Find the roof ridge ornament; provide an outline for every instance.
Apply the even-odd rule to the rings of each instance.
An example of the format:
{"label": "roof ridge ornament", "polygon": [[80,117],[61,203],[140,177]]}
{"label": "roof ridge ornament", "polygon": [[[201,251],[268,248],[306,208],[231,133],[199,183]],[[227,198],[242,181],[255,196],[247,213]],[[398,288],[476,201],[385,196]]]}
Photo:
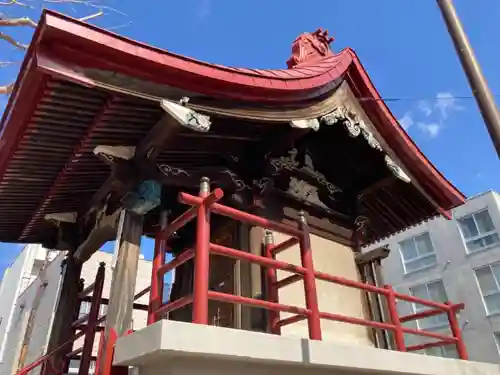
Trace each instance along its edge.
{"label": "roof ridge ornament", "polygon": [[210,117],[206,115],[203,115],[191,109],[186,106],[190,99],[184,96],[180,101],[180,103],[176,103],[168,100],[163,99],[161,102],[161,106],[163,110],[164,110],[176,120],[184,126],[192,130],[200,132],[209,132],[211,124]]}
{"label": "roof ridge ornament", "polygon": [[397,178],[407,183],[411,183],[411,179],[405,171],[387,154],[371,131],[369,126],[365,122],[359,118],[359,116],[344,106],[341,106],[336,108],[331,112],[321,117],[320,122],[328,126],[332,126],[338,123],[342,124],[348,132],[351,137],[354,138],[358,137],[359,135],[363,135],[363,137],[371,147],[385,154],[384,160],[387,166]]}
{"label": "roof ridge ornament", "polygon": [[291,69],[303,63],[317,61],[329,56],[333,56],[333,52],[330,48],[330,44],[334,41],[334,38],[328,35],[328,30],[324,30],[321,27],[314,32],[310,33],[307,32],[303,33],[296,38],[292,44],[292,54],[287,63],[288,68]]}

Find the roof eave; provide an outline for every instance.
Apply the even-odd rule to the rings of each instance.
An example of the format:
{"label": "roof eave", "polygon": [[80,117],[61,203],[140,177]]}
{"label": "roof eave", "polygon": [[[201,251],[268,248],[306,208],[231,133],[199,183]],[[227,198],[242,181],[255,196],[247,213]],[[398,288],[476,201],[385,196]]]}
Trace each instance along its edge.
{"label": "roof eave", "polygon": [[[313,70],[310,66],[298,67],[291,69],[257,69],[235,68],[212,64],[183,56],[135,41],[52,11],[45,11],[42,19],[46,31],[43,42],[65,59],[71,59],[72,63],[85,67],[108,69],[115,72],[124,72],[160,83],[215,97],[224,97],[255,102],[280,103],[298,103],[319,97],[332,88],[331,83],[343,75],[351,63],[351,54],[342,51],[335,55],[329,56],[317,64]],[[99,50],[108,55],[99,63]],[[61,49],[62,43],[66,48],[66,52]]]}
{"label": "roof eave", "polygon": [[355,52],[350,50],[353,57],[353,64],[346,77],[349,82],[363,98],[360,103],[367,114],[374,123],[381,135],[386,141],[399,159],[425,189],[425,193],[430,195],[437,205],[437,212],[447,218],[452,218],[449,210],[464,203],[466,199],[465,195],[446,179],[443,175],[421,151],[401,126],[379,94]]}
{"label": "roof eave", "polygon": [[[211,65],[136,42],[78,21],[51,11],[44,11],[42,17],[24,61],[17,81],[2,119],[2,126],[9,125],[2,134],[0,148],[0,175],[15,149],[30,115],[44,89],[44,74],[38,69],[36,52],[41,49],[40,45],[58,38],[62,38],[69,43],[79,40],[83,42],[90,53],[96,42],[128,58],[119,60],[122,65],[130,65],[134,58],[149,60],[160,67],[176,68],[181,63],[189,64],[182,69],[189,73],[189,66],[196,66],[200,68],[194,73],[201,77],[203,72],[232,70],[231,74],[249,77],[255,89],[259,91],[259,84],[266,83],[269,79],[257,80],[253,71],[249,69],[236,69]],[[378,93],[357,56],[352,50],[348,49],[338,55],[343,57],[341,66],[347,73],[346,79],[360,90],[363,97],[370,97],[375,100],[361,101],[362,105],[379,130],[381,136],[385,138],[402,163],[408,168],[437,204],[436,210],[445,216],[448,210],[465,202],[465,196],[459,191],[432,165],[398,123]],[[303,100],[321,89],[334,79],[331,71],[313,77],[309,80],[297,85],[296,91],[305,94],[295,96],[296,101]],[[273,87],[272,83],[260,88],[264,94],[260,96],[254,94],[254,99],[269,98],[269,93],[274,93],[278,99],[283,96],[278,94],[291,91],[290,83],[299,81],[291,77],[285,88]],[[289,73],[296,76],[300,70],[291,69]],[[215,89],[227,92],[232,91],[222,89],[220,85]],[[204,87],[209,87],[211,81],[207,79]],[[22,107],[15,103],[27,103]]]}

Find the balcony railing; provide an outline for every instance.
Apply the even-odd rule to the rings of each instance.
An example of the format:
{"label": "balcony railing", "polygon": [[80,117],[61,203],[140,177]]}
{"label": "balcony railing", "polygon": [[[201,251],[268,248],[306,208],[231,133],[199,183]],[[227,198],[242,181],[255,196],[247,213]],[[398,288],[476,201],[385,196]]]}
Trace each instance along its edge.
{"label": "balcony railing", "polygon": [[[281,334],[281,327],[307,319],[310,340],[322,340],[321,320],[323,319],[359,325],[387,331],[392,333],[395,349],[399,351],[414,351],[451,344],[456,345],[459,359],[468,359],[456,315],[463,308],[463,304],[440,303],[395,292],[391,286],[379,287],[314,270],[309,230],[304,214],[300,216],[298,228],[276,222],[217,203],[223,196],[223,191],[219,189],[209,192],[209,180],[203,179],[201,183],[199,197],[180,192],[178,199],[181,203],[192,206],[169,225],[158,232],[156,238],[153,265],[148,324],[156,322],[170,312],[188,305],[192,303],[192,323],[209,325],[208,312],[208,301],[212,300],[269,309],[268,332],[276,334]],[[266,279],[268,301],[240,296],[209,290],[209,267],[210,253],[256,264],[267,268]],[[378,294],[385,298],[389,314],[388,321],[376,321],[319,311],[316,288],[316,279],[361,290]],[[210,214],[219,214],[240,222],[278,232],[291,237],[277,246],[270,241],[266,241],[265,257],[216,244],[210,242]],[[163,304],[162,297],[163,276],[167,273],[194,258],[194,286],[191,294]],[[182,227],[196,218],[196,244],[194,249],[187,249],[169,262],[165,264],[165,247],[167,239]],[[404,327],[402,323],[439,314],[447,314],[452,335],[448,336],[434,332]],[[278,303],[278,289],[301,280],[304,280],[305,308]],[[415,314],[399,317],[396,305],[398,299],[427,306],[432,309]],[[274,259],[277,254],[297,244],[300,248],[301,258],[301,267]],[[418,335],[434,339],[437,341],[419,345],[405,346],[404,334]],[[276,270],[288,271],[293,275],[281,280],[277,281]],[[294,314],[284,319],[279,319],[279,311]]]}

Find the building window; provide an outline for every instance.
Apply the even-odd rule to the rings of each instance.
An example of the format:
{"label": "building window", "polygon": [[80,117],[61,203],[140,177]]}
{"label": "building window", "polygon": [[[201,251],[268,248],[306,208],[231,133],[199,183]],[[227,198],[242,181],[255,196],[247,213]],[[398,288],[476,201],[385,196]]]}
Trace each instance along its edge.
{"label": "building window", "polygon": [[101,304],[100,307],[99,313],[99,317],[103,317],[102,316],[107,314],[108,309],[108,305],[106,304]]}
{"label": "building window", "polygon": [[402,241],[399,245],[404,268],[406,273],[412,272],[431,267],[436,264],[436,257],[429,233],[427,232],[420,235]]}
{"label": "building window", "polygon": [[163,289],[163,303],[167,303],[169,301],[171,292],[171,283],[167,282],[164,282]]}
{"label": "building window", "polygon": [[82,318],[84,316],[90,312],[90,303],[85,301],[81,303],[79,313],[78,319]]}
{"label": "building window", "polygon": [[495,228],[488,210],[486,209],[464,217],[457,220],[466,245],[467,251],[470,253],[486,248],[490,247],[500,242],[500,238]]}
{"label": "building window", "polygon": [[78,374],[78,372],[80,365],[80,360],[76,360],[72,359],[73,360],[70,360],[68,368],[68,374]]}
{"label": "building window", "polygon": [[494,336],[495,342],[497,346],[500,352],[500,332],[494,332]]}
{"label": "building window", "polygon": [[500,313],[500,263],[494,264],[479,268],[475,270],[476,277],[482,294],[487,314],[489,315],[493,314]]}
{"label": "building window", "polygon": [[[72,359],[74,360],[70,360],[68,368],[68,375],[78,374],[81,362],[79,361],[81,360],[76,360]],[[90,363],[88,375],[93,375],[95,372],[95,361],[91,361]]]}
{"label": "building window", "polygon": [[31,270],[31,275],[37,277],[42,269],[45,262],[43,261],[45,260],[35,259]]}
{"label": "building window", "polygon": [[[442,280],[436,280],[428,283],[411,287],[410,292],[411,295],[425,300],[430,300],[445,303],[448,299]],[[442,327],[448,324],[448,319],[446,314],[441,314],[418,320],[417,324],[420,329],[425,329]],[[430,309],[430,307],[420,304],[413,304],[413,309],[415,313]]]}
{"label": "building window", "polygon": [[451,358],[458,359],[458,353],[455,345],[447,345],[445,346],[437,347],[425,349],[422,353],[430,356],[434,356],[447,358]]}

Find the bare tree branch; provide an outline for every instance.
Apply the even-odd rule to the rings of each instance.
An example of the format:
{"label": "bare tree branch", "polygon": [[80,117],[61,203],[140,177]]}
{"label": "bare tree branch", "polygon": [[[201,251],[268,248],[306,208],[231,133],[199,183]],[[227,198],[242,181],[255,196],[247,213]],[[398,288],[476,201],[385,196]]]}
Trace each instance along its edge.
{"label": "bare tree branch", "polygon": [[28,45],[22,44],[16,41],[15,39],[8,35],[2,32],[0,32],[0,39],[6,41],[17,48],[24,50],[26,50],[28,49]]}
{"label": "bare tree branch", "polygon": [[[127,15],[115,9],[105,5],[99,0],[38,0],[39,3],[50,4],[67,4],[73,9],[72,5],[91,8],[89,15],[79,18],[80,21],[86,22],[105,15],[106,11],[117,13],[124,16]],[[19,27],[24,27],[37,28],[37,23],[28,17],[12,17],[0,11],[0,27],[14,27],[13,31]],[[20,50],[24,51],[28,49],[29,45],[18,42],[16,38],[0,30],[0,40],[5,41]],[[36,8],[30,4],[30,0],[0,0],[0,6],[18,6],[34,9]],[[5,94],[10,94],[14,88],[12,83],[7,85],[0,85],[0,95]],[[0,68],[4,68],[12,64],[16,63],[16,61],[10,61],[7,58],[5,62],[0,60]],[[132,22],[114,27],[114,29],[120,28],[126,26]],[[26,3],[21,1],[28,1]],[[14,36],[18,34],[13,33]]]}
{"label": "bare tree branch", "polygon": [[92,19],[95,18],[102,16],[105,13],[101,10],[93,14],[80,18],[78,19],[81,21],[87,21]]}
{"label": "bare tree branch", "polygon": [[32,8],[32,6],[22,3],[16,0],[12,0],[7,2],[1,1],[0,2],[0,6],[4,6],[17,5],[25,7]]}
{"label": "bare tree branch", "polygon": [[112,12],[119,14],[123,16],[126,16],[126,14],[116,9],[106,5],[101,4],[96,1],[90,0],[43,0],[44,3],[62,4],[66,3],[67,4],[73,4],[82,5],[99,9],[101,10],[106,9]]}
{"label": "bare tree branch", "polygon": [[2,86],[0,86],[0,94],[10,94],[13,90],[14,85],[12,82],[11,84]]}
{"label": "bare tree branch", "polygon": [[12,61],[0,61],[0,68],[6,67],[17,63],[18,62]]}
{"label": "bare tree branch", "polygon": [[20,18],[0,18],[0,26],[29,26],[35,28],[36,28],[37,24],[37,23],[32,20],[28,17],[24,17]]}
{"label": "bare tree branch", "polygon": [[133,23],[131,22],[133,21],[129,21],[126,23],[114,26],[109,27],[105,28],[109,31],[112,31],[123,28],[124,27],[128,26]]}

